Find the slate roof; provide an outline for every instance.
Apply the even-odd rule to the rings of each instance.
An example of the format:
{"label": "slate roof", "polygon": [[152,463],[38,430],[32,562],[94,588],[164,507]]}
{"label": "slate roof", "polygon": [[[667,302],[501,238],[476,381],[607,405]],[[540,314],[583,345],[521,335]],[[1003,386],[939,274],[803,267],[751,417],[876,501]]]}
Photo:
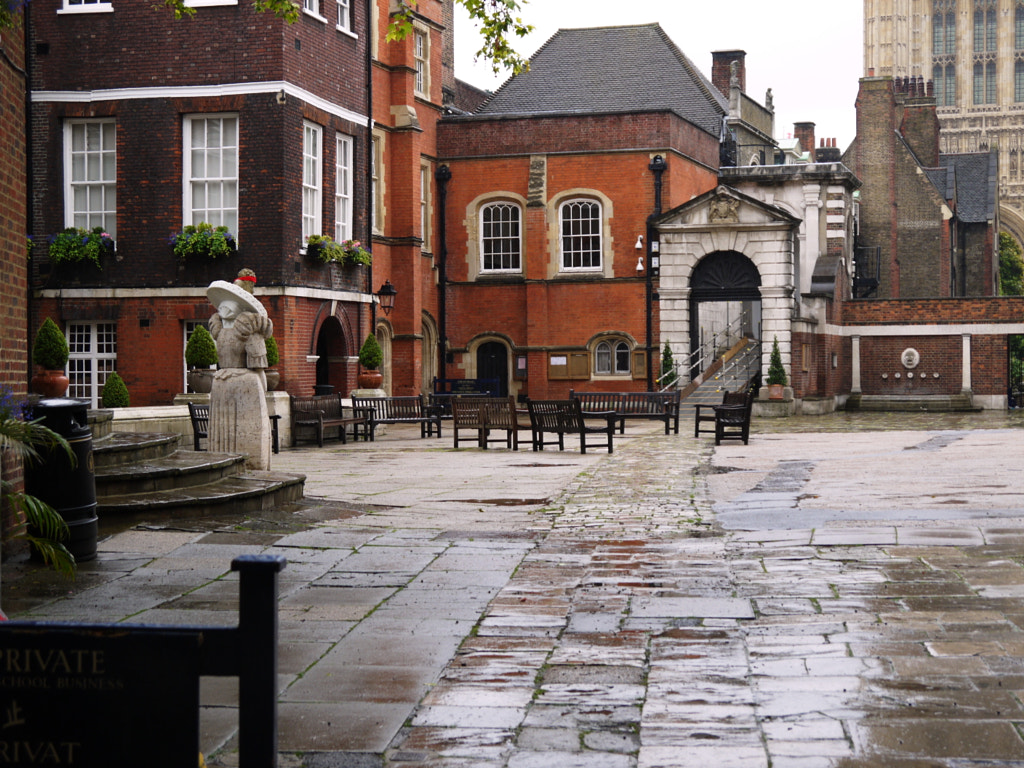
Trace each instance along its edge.
{"label": "slate roof", "polygon": [[642,25],[558,30],[531,58],[529,71],[514,76],[504,83],[476,114],[483,115],[593,114],[670,110],[716,137],[720,136],[723,116],[728,113],[728,102],[669,38],[658,23]]}
{"label": "slate roof", "polygon": [[950,170],[955,174],[957,218],[963,222],[978,223],[992,220],[996,217],[998,172],[997,155],[993,152],[946,154],[940,156],[939,161],[942,166]]}

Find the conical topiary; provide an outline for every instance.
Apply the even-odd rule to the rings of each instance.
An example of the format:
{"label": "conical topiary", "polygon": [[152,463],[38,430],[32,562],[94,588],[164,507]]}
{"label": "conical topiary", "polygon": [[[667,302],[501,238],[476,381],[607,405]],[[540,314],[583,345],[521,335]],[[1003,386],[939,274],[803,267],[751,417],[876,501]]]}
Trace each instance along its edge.
{"label": "conical topiary", "polygon": [[102,394],[102,404],[103,408],[117,408],[128,407],[130,402],[128,390],[125,383],[115,370],[107,377]]}
{"label": "conical topiary", "polygon": [[777,337],[774,337],[766,383],[768,386],[775,385],[786,386],[788,382],[787,376],[782,361]]}
{"label": "conical topiary", "polygon": [[208,368],[216,364],[218,360],[216,345],[208,330],[200,325],[190,334],[185,351],[186,364],[191,368]]}
{"label": "conical topiary", "polygon": [[661,386],[675,385],[675,376],[674,378],[675,369],[674,358],[669,343],[666,341],[663,349],[661,363],[661,378],[660,382]]}
{"label": "conical topiary", "polygon": [[370,333],[367,337],[359,351],[358,356],[359,362],[362,367],[368,370],[377,370],[383,361],[383,353],[377,340],[374,334]]}
{"label": "conical topiary", "polygon": [[32,351],[34,363],[47,370],[63,370],[69,357],[69,347],[65,335],[51,318],[47,317],[42,324],[37,334]]}
{"label": "conical topiary", "polygon": [[265,340],[267,363],[267,368],[272,368],[278,364],[279,360],[279,352],[277,343],[274,337],[272,336]]}

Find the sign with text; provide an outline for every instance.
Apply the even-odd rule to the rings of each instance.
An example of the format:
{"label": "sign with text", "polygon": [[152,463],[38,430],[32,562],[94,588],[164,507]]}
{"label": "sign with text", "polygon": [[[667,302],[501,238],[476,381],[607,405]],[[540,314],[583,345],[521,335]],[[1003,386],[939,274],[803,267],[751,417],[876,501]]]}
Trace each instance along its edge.
{"label": "sign with text", "polygon": [[146,627],[93,627],[50,624],[0,625],[0,766],[89,766],[140,765],[173,768],[197,765],[199,750],[199,674],[204,631]]}

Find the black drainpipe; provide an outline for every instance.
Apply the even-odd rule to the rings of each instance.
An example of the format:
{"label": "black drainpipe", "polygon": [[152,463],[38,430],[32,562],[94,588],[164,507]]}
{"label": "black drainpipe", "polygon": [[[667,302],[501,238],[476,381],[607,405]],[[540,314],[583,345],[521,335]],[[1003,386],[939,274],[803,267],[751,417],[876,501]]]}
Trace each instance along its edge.
{"label": "black drainpipe", "polygon": [[[25,121],[24,130],[25,134],[26,228],[28,234],[34,233],[33,196],[32,127],[32,103],[31,60],[29,23],[31,10],[27,2],[22,9],[22,19],[24,34],[25,68],[22,72],[25,82]],[[26,348],[27,352],[25,382],[27,393],[32,373],[32,362],[30,358],[32,345],[33,271],[36,265],[31,259],[27,266],[26,297]]]}
{"label": "black drainpipe", "polygon": [[[365,175],[366,183],[366,241],[370,246],[371,254],[373,249],[373,241],[374,207],[372,175],[370,171],[374,161],[374,144],[372,135],[373,123],[373,95],[372,80],[373,52],[373,34],[374,28],[372,16],[374,0],[366,0],[366,102],[367,116],[366,153],[367,171]],[[372,295],[374,279],[372,262],[367,268],[367,293]],[[371,332],[376,333],[376,304],[371,298]],[[360,347],[363,339],[361,333],[356,342]]]}
{"label": "black drainpipe", "polygon": [[447,294],[447,266],[446,211],[447,186],[452,177],[452,173],[447,165],[442,164],[435,172],[435,179],[438,186],[439,208],[439,224],[438,295],[439,327],[438,351],[439,359],[439,378],[447,378]]}
{"label": "black drainpipe", "polygon": [[[646,321],[647,391],[655,391],[654,383],[653,324],[653,279],[656,269],[660,269],[660,244],[656,238],[656,231],[653,223],[661,215],[662,199],[662,175],[667,168],[667,164],[661,155],[656,155],[649,164],[649,169],[654,173],[654,185],[655,199],[654,210],[647,220],[646,304]],[[655,267],[653,263],[655,258],[659,258],[659,266]]]}

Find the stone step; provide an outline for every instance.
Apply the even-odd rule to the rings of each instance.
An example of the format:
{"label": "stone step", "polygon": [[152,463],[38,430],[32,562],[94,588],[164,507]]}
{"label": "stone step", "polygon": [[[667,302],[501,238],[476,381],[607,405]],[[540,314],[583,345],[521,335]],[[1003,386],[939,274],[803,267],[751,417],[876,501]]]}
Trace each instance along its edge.
{"label": "stone step", "polygon": [[111,432],[108,436],[93,440],[92,446],[94,465],[96,469],[123,466],[140,461],[148,461],[169,456],[179,449],[181,435],[173,433],[147,433]]}
{"label": "stone step", "polygon": [[95,473],[96,490],[97,496],[102,497],[160,491],[206,484],[244,471],[244,457],[234,454],[199,452],[188,450],[179,450],[170,455],[138,460],[132,463],[118,464],[97,467]]}
{"label": "stone step", "polygon": [[301,499],[303,495],[305,475],[272,472],[248,472],[194,486],[147,492],[110,495],[98,499],[97,512],[100,517],[157,514],[164,517],[228,513],[241,514],[267,509]]}

